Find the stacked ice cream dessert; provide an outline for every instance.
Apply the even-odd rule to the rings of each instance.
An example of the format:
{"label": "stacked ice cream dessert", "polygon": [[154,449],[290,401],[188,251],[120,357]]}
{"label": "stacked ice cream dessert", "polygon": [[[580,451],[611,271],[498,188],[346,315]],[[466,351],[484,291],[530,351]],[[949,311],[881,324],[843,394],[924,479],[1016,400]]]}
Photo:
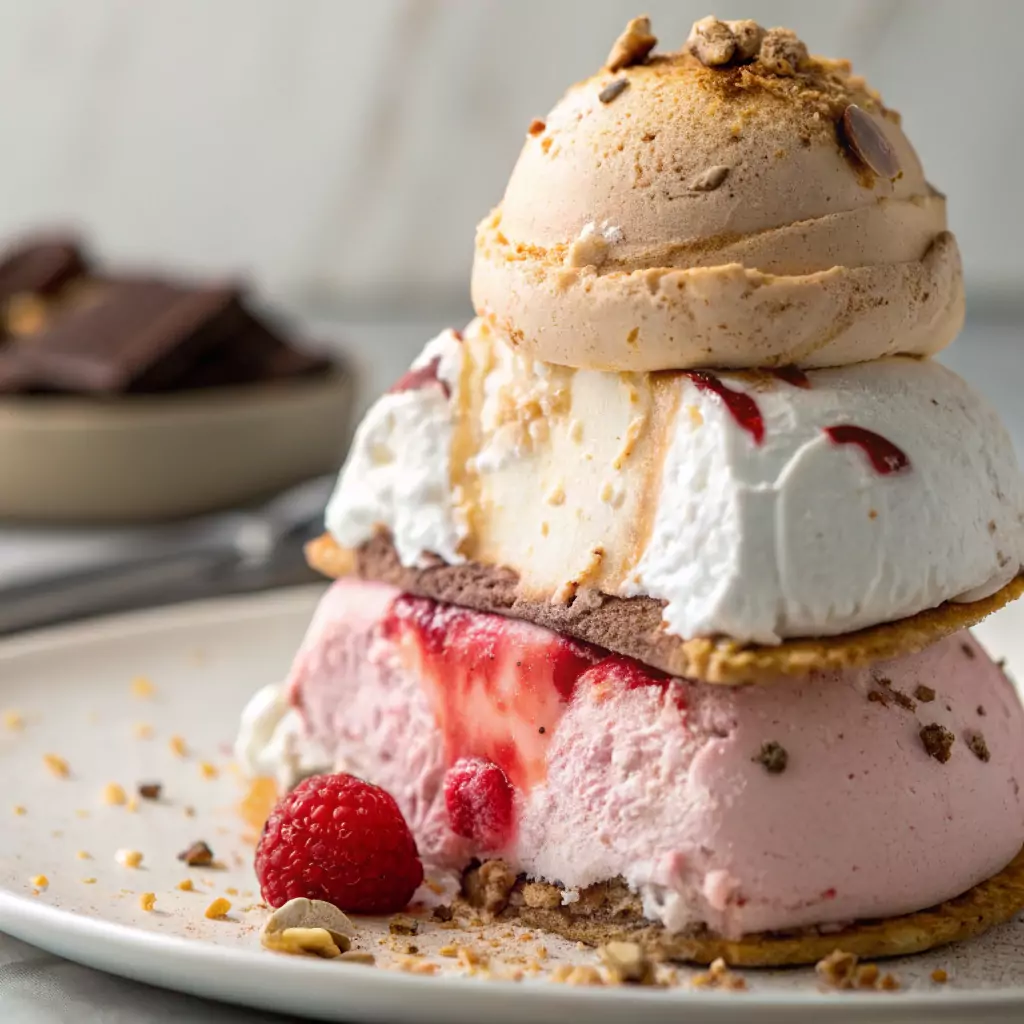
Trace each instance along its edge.
{"label": "stacked ice cream dessert", "polygon": [[247,710],[238,747],[251,772],[286,788],[315,767],[341,768],[389,790],[407,820],[428,870],[460,871],[465,898],[488,910],[587,941],[632,934],[662,957],[769,964],[814,960],[838,946],[863,955],[911,952],[977,932],[1024,906],[1024,712],[1007,677],[965,629],[1024,590],[1024,483],[999,418],[961,379],[929,358],[955,338],[964,317],[961,269],[942,194],[929,185],[896,113],[843,62],[813,57],[793,32],[707,18],[677,53],[657,54],[647,19],[631,21],[600,73],[572,88],[546,119],[534,121],[501,205],[479,227],[473,281],[477,321],[437,337],[364,419],[309,561],[337,581],[321,602],[286,685],[260,693]]}

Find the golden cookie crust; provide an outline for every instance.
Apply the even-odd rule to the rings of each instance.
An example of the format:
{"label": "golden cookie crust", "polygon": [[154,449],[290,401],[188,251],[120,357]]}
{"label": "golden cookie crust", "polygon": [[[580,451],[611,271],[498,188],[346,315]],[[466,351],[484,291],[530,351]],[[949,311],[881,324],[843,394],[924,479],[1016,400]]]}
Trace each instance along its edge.
{"label": "golden cookie crust", "polygon": [[500,880],[514,878],[500,862],[491,861],[466,871],[463,881],[463,900],[475,909],[534,928],[542,928],[572,940],[598,946],[612,940],[638,941],[653,959],[708,964],[719,958],[735,967],[776,967],[814,964],[838,949],[864,959],[909,955],[973,937],[1013,918],[1024,906],[1024,850],[1001,872],[953,899],[926,910],[884,920],[859,922],[839,932],[823,934],[810,930],[784,934],[758,933],[732,942],[709,933],[689,936],[667,934],[662,927],[644,921],[638,898],[619,880],[599,883],[581,891],[579,901],[563,907],[559,888],[518,877],[502,897]]}
{"label": "golden cookie crust", "polygon": [[308,544],[305,552],[310,566],[332,579],[354,574],[366,579],[389,583],[415,595],[521,619],[637,659],[672,675],[712,684],[749,684],[859,667],[919,652],[946,636],[973,626],[1024,593],[1024,573],[989,597],[970,603],[949,602],[901,620],[834,637],[787,640],[776,646],[745,644],[723,638],[684,639],[670,635],[662,627],[662,603],[646,597],[620,598],[593,591],[580,591],[571,604],[524,598],[518,594],[518,580],[513,570],[474,563],[451,565],[438,562],[422,569],[402,566],[389,539],[380,535],[356,550],[342,548],[326,533]]}

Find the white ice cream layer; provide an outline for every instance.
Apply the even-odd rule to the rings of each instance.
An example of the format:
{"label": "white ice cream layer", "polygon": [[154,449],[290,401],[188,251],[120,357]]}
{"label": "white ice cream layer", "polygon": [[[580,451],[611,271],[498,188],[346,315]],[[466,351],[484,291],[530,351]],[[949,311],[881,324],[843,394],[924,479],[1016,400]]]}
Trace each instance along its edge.
{"label": "white ice cream layer", "polygon": [[[1002,587],[1024,564],[1024,486],[1009,437],[994,411],[956,375],[933,361],[898,358],[808,373],[809,389],[765,374],[717,373],[724,387],[753,397],[764,425],[761,443],[733,417],[721,396],[682,375],[617,374],[544,366],[514,352],[476,323],[460,338],[450,332],[432,341],[414,366],[436,359],[451,396],[436,384],[383,397],[364,420],[328,511],[327,527],[342,546],[357,548],[381,528],[390,531],[403,564],[416,566],[430,552],[453,564],[468,559],[515,568],[526,596],[552,595],[569,582],[623,596],[647,595],[665,601],[665,627],[679,637],[719,635],[770,644],[789,637],[834,635],[899,619],[950,601],[978,599]],[[832,442],[825,429],[855,425],[879,435],[906,454],[910,468],[887,475],[879,472],[861,447]],[[475,455],[465,461],[475,475],[475,503],[469,515],[452,483],[452,438],[473,416]]]}

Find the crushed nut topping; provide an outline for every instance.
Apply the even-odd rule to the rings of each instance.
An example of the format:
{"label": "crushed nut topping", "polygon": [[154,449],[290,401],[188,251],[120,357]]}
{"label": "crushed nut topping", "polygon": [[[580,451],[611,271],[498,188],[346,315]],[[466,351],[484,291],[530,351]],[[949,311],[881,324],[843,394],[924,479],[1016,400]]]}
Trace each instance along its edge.
{"label": "crushed nut topping", "polygon": [[709,67],[725,66],[732,61],[736,53],[737,41],[727,22],[720,21],[713,16],[708,16],[694,23],[687,42],[691,50],[703,64]]}
{"label": "crushed nut topping", "polygon": [[779,76],[793,76],[806,65],[809,55],[806,45],[800,40],[792,30],[781,28],[773,28],[766,32],[760,46],[758,57],[763,68]]}
{"label": "crushed nut topping", "polygon": [[608,104],[615,100],[629,85],[629,80],[623,77],[615,80],[610,83],[603,88],[598,95],[599,101],[603,104]]}
{"label": "crushed nut topping", "polygon": [[611,941],[598,948],[598,955],[607,970],[612,981],[622,984],[654,985],[656,981],[654,964],[648,958],[643,948],[639,943],[623,941]]}
{"label": "crushed nut topping", "polygon": [[968,734],[966,738],[968,749],[981,761],[986,763],[990,761],[990,752],[986,742],[982,734],[975,731]]}
{"label": "crushed nut topping", "polygon": [[454,915],[452,909],[449,905],[440,905],[433,908],[432,915],[433,919],[440,922],[448,922],[452,920]]}
{"label": "crushed nut topping", "polygon": [[138,785],[138,792],[140,797],[147,800],[158,800],[162,792],[162,785],[159,783],[144,783]]}
{"label": "crushed nut topping", "polygon": [[943,968],[937,968],[932,971],[930,977],[935,983],[942,984],[946,983],[948,980],[948,974]]}
{"label": "crushed nut topping", "polygon": [[972,660],[975,659],[976,655],[972,647],[967,643],[965,642],[961,644],[961,648],[966,657]]}
{"label": "crushed nut topping", "polygon": [[709,168],[696,177],[689,185],[690,191],[707,192],[714,191],[722,185],[728,176],[730,168],[722,165],[716,165]]}
{"label": "crushed nut topping", "polygon": [[156,893],[148,892],[140,895],[139,903],[142,910],[148,912],[152,912],[156,903]]}
{"label": "crushed nut topping", "polygon": [[313,954],[323,957],[335,958],[351,949],[351,938],[357,932],[352,922],[340,909],[325,901],[296,898],[287,902],[273,912],[264,923],[260,935],[261,944],[266,948],[295,955]]}
{"label": "crushed nut topping", "polygon": [[921,728],[919,735],[927,754],[941,763],[946,763],[950,759],[952,746],[955,739],[954,735],[949,730],[937,723],[932,723]]}
{"label": "crushed nut topping", "polygon": [[816,963],[815,970],[824,983],[834,988],[844,989],[851,988],[855,982],[858,958],[853,954],[836,949],[826,957]]}
{"label": "crushed nut topping", "polygon": [[924,685],[920,685],[915,688],[914,694],[915,698],[922,703],[929,703],[934,701],[936,696],[936,691],[932,688]]}
{"label": "crushed nut topping", "polygon": [[740,991],[746,989],[746,981],[742,976],[730,970],[723,958],[718,958],[710,964],[709,970],[696,975],[691,982],[695,988],[719,988],[734,991]]}
{"label": "crushed nut topping", "polygon": [[528,127],[528,135],[538,135],[544,132],[546,128],[546,124],[543,120],[534,118]]}
{"label": "crushed nut topping", "polygon": [[200,840],[195,842],[189,847],[177,855],[177,859],[183,861],[189,866],[210,866],[213,862],[214,856],[213,852],[206,842]]}
{"label": "crushed nut topping", "polygon": [[788,763],[788,753],[782,745],[775,741],[768,741],[763,744],[759,752],[751,760],[762,765],[769,774],[778,774],[784,772]]}
{"label": "crushed nut topping", "polygon": [[898,177],[900,173],[899,161],[893,148],[882,130],[871,115],[855,104],[851,104],[846,107],[840,120],[840,136],[848,152],[858,161],[879,177],[892,180]]}
{"label": "crushed nut topping", "polygon": [[752,60],[760,52],[765,34],[765,30],[755,21],[749,19],[726,21],[736,43],[734,59],[738,61]]}
{"label": "crushed nut topping", "polygon": [[311,928],[293,927],[277,932],[262,932],[260,937],[263,947],[278,952],[296,955],[313,955],[328,959],[339,958],[344,950],[335,943],[327,930],[320,928]]}
{"label": "crushed nut topping", "polygon": [[752,20],[726,21],[710,16],[694,23],[687,41],[688,48],[705,66],[714,68],[746,63],[757,59],[765,72],[780,76],[792,76],[806,67],[810,57],[806,46],[791,30],[780,28],[764,29]]}
{"label": "crushed nut topping", "polygon": [[651,23],[649,17],[638,17],[629,21],[624,31],[615,41],[606,62],[608,70],[615,72],[644,62],[657,43],[656,37],[651,34]]}

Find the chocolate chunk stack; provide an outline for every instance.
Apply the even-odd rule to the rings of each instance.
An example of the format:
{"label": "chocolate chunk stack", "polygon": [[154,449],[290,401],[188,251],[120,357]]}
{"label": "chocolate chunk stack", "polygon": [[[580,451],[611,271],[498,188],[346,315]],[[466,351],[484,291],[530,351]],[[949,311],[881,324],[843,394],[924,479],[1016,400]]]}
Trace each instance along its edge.
{"label": "chocolate chunk stack", "polygon": [[52,236],[26,239],[0,255],[0,395],[53,393],[99,395],[165,392],[276,381],[326,372],[329,361],[294,348],[278,328],[247,308],[245,292],[236,282],[196,285],[164,277],[112,275],[99,271],[75,237]]}

